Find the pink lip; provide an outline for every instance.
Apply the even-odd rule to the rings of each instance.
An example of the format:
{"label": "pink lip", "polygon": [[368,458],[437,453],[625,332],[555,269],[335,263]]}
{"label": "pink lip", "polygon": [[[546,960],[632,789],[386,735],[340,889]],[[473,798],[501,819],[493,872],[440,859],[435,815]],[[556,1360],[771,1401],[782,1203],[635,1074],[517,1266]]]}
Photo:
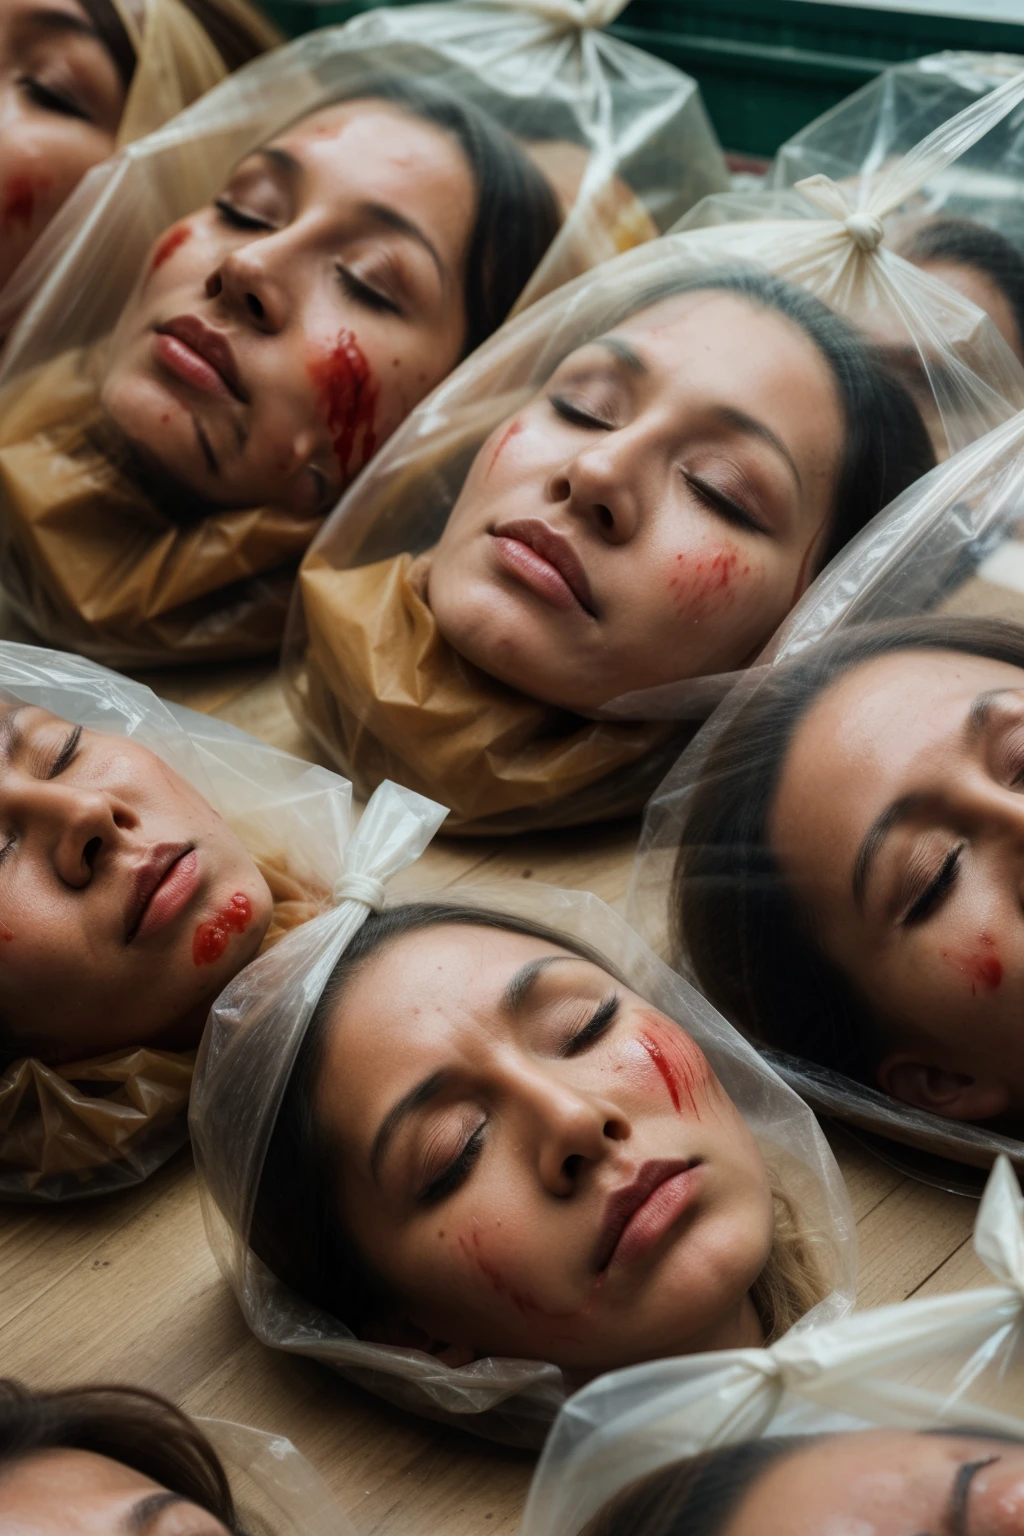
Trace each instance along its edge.
{"label": "pink lip", "polygon": [[564,609],[581,608],[591,617],[595,616],[593,597],[586,573],[570,541],[539,519],[524,519],[502,524],[492,530],[496,554],[505,568],[554,606]]}
{"label": "pink lip", "polygon": [[149,937],[164,927],[185,908],[199,887],[201,875],[199,857],[192,844],[156,844],[135,872],[125,912],[125,944]]}
{"label": "pink lip", "polygon": [[601,1272],[612,1263],[630,1262],[640,1257],[656,1245],[689,1205],[697,1193],[701,1164],[678,1160],[658,1160],[645,1163],[633,1183],[620,1189],[609,1198],[594,1266]]}
{"label": "pink lip", "polygon": [[154,346],[158,359],[177,376],[205,393],[233,397],[244,402],[249,398],[241,383],[234,353],[227,338],[197,317],[185,315],[171,319],[156,328]]}

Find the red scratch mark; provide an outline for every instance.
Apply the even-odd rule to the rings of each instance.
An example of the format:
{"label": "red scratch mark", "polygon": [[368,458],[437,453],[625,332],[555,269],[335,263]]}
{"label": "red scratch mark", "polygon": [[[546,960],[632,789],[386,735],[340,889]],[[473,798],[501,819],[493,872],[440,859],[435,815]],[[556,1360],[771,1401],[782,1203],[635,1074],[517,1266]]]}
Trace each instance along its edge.
{"label": "red scratch mark", "polygon": [[[713,594],[720,594],[723,601],[730,601],[736,596],[731,584],[739,564],[739,554],[735,548],[726,547],[705,561],[704,557],[690,561],[684,552],[676,555],[676,562],[681,568],[670,576],[667,587],[674,597],[676,609],[682,614],[686,609],[698,610]],[[743,575],[749,573],[749,563],[744,569]]]}
{"label": "red scratch mark", "polygon": [[330,431],[334,434],[333,450],[343,473],[348,473],[355,449],[357,434],[361,433],[360,458],[352,467],[357,469],[373,455],[376,445],[374,422],[377,400],[377,388],[368,363],[351,330],[342,329],[331,352],[309,364],[310,377],[320,392]]}
{"label": "red scratch mark", "polygon": [[485,474],[485,480],[489,477],[499,458],[510,440],[522,430],[522,423],[514,419],[506,428],[494,450]]}
{"label": "red scratch mark", "polygon": [[[606,1272],[596,1276],[588,1298],[582,1307],[568,1311],[553,1311],[540,1304],[529,1291],[512,1285],[507,1281],[498,1268],[482,1251],[479,1231],[475,1227],[468,1240],[464,1235],[459,1235],[459,1247],[477,1266],[499,1296],[508,1298],[522,1315],[555,1322],[589,1318],[593,1312],[606,1279]],[[571,1334],[557,1335],[570,1342],[582,1342],[579,1338]]]}
{"label": "red scratch mark", "polygon": [[0,939],[6,942],[12,942],[15,936],[13,931],[0,921]]}
{"label": "red scratch mark", "polygon": [[192,233],[191,227],[187,223],[174,226],[163,235],[155,248],[150,269],[151,274],[159,269],[176,251],[188,241]]}
{"label": "red scratch mark", "polygon": [[196,965],[210,964],[218,960],[226,950],[231,932],[243,933],[253,918],[250,899],[244,894],[239,892],[232,896],[224,908],[212,918],[198,925],[193,939],[193,958]]}
{"label": "red scratch mark", "polygon": [[27,227],[31,225],[34,215],[37,190],[44,190],[49,184],[49,178],[39,178],[35,187],[27,175],[15,175],[7,184],[1,218],[5,228],[19,223]]}
{"label": "red scratch mark", "polygon": [[[1001,984],[1003,977],[1003,966],[998,957],[991,953],[971,954],[960,954],[947,950],[941,950],[942,956],[954,967],[966,975],[970,979],[972,996],[976,995],[979,986],[989,991],[997,989]],[[983,951],[992,951],[995,947],[995,941],[988,934],[981,934],[978,939]]]}
{"label": "red scratch mark", "polygon": [[684,1098],[693,1117],[699,1120],[698,1096],[707,1098],[711,1073],[706,1057],[689,1035],[680,1026],[653,1010],[640,1012],[639,1016],[648,1028],[639,1034],[639,1042],[648,1055],[664,1082],[676,1113],[683,1113]]}

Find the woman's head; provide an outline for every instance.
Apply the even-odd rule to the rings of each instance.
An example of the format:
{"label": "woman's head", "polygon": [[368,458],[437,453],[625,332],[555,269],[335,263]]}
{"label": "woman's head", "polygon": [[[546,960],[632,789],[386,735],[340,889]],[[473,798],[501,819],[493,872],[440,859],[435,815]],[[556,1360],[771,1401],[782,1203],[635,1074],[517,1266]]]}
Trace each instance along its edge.
{"label": "woman's head", "polygon": [[431,562],[428,597],[441,634],[468,661],[533,697],[586,714],[624,693],[743,666],[758,651],[825,563],[864,523],[935,461],[913,400],[851,327],[806,292],[760,272],[738,271],[679,282],[634,304],[603,335],[569,353],[527,406],[493,432],[476,456]]}
{"label": "woman's head", "polygon": [[307,1029],[271,1138],[255,1204],[250,1244],[283,1282],[366,1338],[427,1348],[455,1366],[485,1355],[543,1358],[581,1375],[670,1352],[752,1343],[789,1325],[821,1296],[820,1278],[782,1200],[775,1202],[757,1145],[698,1046],[678,1025],[639,998],[582,946],[540,926],[488,911],[418,904],[371,917],[344,955]]}
{"label": "woman's head", "polygon": [[144,1390],[103,1386],[34,1392],[10,1380],[0,1380],[0,1503],[5,1528],[29,1536],[67,1536],[71,1511],[75,1530],[85,1536],[112,1536],[116,1532],[137,1532],[152,1536],[245,1536],[222,1464],[208,1440],[189,1418],[165,1399]]}
{"label": "woman's head", "polygon": [[959,1119],[983,1120],[1024,1110],[1024,1061],[1018,1041],[1024,994],[1024,797],[1024,630],[993,621],[923,619],[861,631],[825,643],[771,673],[713,748],[684,827],[676,877],[683,938],[707,994],[745,1029],[763,1041],[858,1078],[922,1109]]}
{"label": "woman's head", "polygon": [[244,507],[275,505],[302,516],[322,513],[421,398],[502,321],[558,227],[557,205],[545,180],[506,134],[479,111],[427,86],[378,81],[361,96],[317,110],[241,161],[218,198],[166,232],[151,253],[113,335],[102,388],[103,409],[137,456],[203,506]]}
{"label": "woman's head", "polygon": [[[0,288],[5,284],[48,223],[87,171],[113,152],[136,62],[135,48],[114,0],[0,0]],[[272,44],[275,32],[256,11],[238,3],[227,7],[218,0],[184,0],[230,70],[247,61]],[[173,70],[173,59],[163,63]]]}
{"label": "woman's head", "polygon": [[37,706],[4,704],[0,723],[0,1063],[27,1054],[62,1063],[110,1050],[145,1044],[183,1050],[196,1044],[211,1003],[224,985],[255,955],[271,919],[271,898],[266,883],[241,843],[202,796],[149,749],[132,739],[79,728]]}
{"label": "woman's head", "polygon": [[900,254],[912,263],[952,287],[989,315],[1001,335],[1019,359],[1024,363],[1024,256],[1013,243],[994,230],[968,219],[940,217],[919,224],[898,246]]}
{"label": "woman's head", "polygon": [[820,1536],[826,1532],[841,1536],[908,1536],[912,1533],[955,1536],[1021,1536],[1024,1501],[1024,1448],[1015,1440],[955,1431],[920,1433],[892,1428],[822,1435],[769,1437],[712,1450],[660,1470],[627,1488],[589,1523],[582,1536]]}

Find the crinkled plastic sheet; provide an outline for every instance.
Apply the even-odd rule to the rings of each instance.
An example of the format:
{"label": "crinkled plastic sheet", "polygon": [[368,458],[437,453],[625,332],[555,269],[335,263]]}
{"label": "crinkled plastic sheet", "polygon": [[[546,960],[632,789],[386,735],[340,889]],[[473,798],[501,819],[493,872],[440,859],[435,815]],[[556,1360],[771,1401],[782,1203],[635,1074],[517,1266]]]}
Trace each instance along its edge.
{"label": "crinkled plastic sheet", "polygon": [[[1024,624],[1024,411],[923,477],[874,520],[818,578],[749,672],[711,680],[723,699],[652,797],[646,811],[627,903],[630,918],[655,948],[692,977],[690,957],[678,952],[670,909],[672,880],[682,831],[704,764],[728,724],[762,684],[770,684],[772,670],[817,642],[855,627],[928,613],[998,617]],[[987,1168],[1000,1151],[1024,1169],[1024,1143],[990,1130],[919,1111],[830,1069],[780,1053],[768,1053],[777,1070],[816,1110],[931,1156]],[[951,1183],[944,1169],[900,1160],[896,1146],[891,1151],[899,1166],[940,1183]]]}
{"label": "crinkled plastic sheet", "polygon": [[429,80],[491,112],[547,166],[568,208],[563,225],[519,301],[523,306],[582,271],[660,232],[704,193],[727,185],[725,167],[693,81],[671,66],[597,30],[619,11],[618,0],[586,5],[570,0],[452,3],[370,10],[344,25],[306,35],[237,72],[158,132],[122,151],[90,176],[47,257],[38,292],[7,344],[0,370],[0,580],[18,616],[44,639],[122,666],[265,654],[278,648],[297,562],[318,525],[268,508],[219,511],[184,529],[168,519],[97,449],[96,357],[154,240],[167,226],[207,202],[239,159],[295,121],[382,75]]}
{"label": "crinkled plastic sheet", "polygon": [[[265,1154],[297,1050],[328,976],[366,914],[357,901],[345,898],[337,910],[306,925],[242,972],[216,1002],[200,1051],[190,1117],[208,1238],[252,1331],[269,1346],[319,1359],[374,1393],[413,1411],[511,1444],[538,1445],[568,1390],[559,1369],[543,1362],[489,1357],[455,1369],[413,1349],[366,1342],[283,1286],[249,1249],[248,1235]],[[752,1130],[831,1278],[832,1290],[795,1328],[809,1332],[849,1311],[855,1292],[855,1234],[846,1188],[814,1116],[742,1039],[694,990],[662,964],[627,924],[593,895],[531,884],[446,889],[443,900],[490,907],[541,921],[594,947],[645,998],[682,1024],[706,1053],[723,1086]],[[440,807],[386,782],[372,799],[346,854],[348,875],[335,894],[387,879],[416,858],[444,813]],[[438,893],[419,893],[415,900],[437,899]]]}
{"label": "crinkled plastic sheet", "polygon": [[1007,1160],[1001,1158],[992,1172],[975,1224],[974,1247],[995,1283],[980,1289],[906,1301],[853,1315],[810,1333],[791,1332],[766,1350],[743,1350],[665,1360],[606,1375],[577,1393],[561,1411],[533,1480],[519,1536],[575,1536],[608,1500],[634,1481],[676,1461],[718,1447],[764,1437],[888,1427],[900,1430],[959,1429],[1024,1438],[1019,1392],[1024,1294],[1024,1226],[1020,1188]]}
{"label": "crinkled plastic sheet", "polygon": [[[948,51],[893,65],[793,136],[778,151],[767,178],[768,188],[782,191],[810,175],[823,172],[837,182],[860,187],[865,179],[907,154],[926,134],[1024,69],[1024,57],[1008,54]],[[1017,107],[980,142],[953,163],[936,171],[915,193],[902,211],[926,217],[939,214],[973,219],[995,228],[1024,250],[1024,110]]]}
{"label": "crinkled plastic sheet", "polygon": [[[135,49],[136,63],[118,132],[117,146],[134,142],[159,128],[221,81],[229,73],[222,57],[196,16],[179,0],[114,0],[115,8]],[[93,191],[87,177],[45,230],[0,292],[0,340],[6,335],[73,235],[84,210],[90,206]],[[281,42],[276,29],[243,0],[216,0],[219,13],[269,49]],[[107,170],[97,166],[97,181],[102,182]]]}
{"label": "crinkled plastic sheet", "polygon": [[343,1515],[336,1499],[322,1478],[289,1439],[231,1421],[199,1418],[195,1421],[222,1459],[241,1518],[253,1526],[253,1536],[265,1531],[273,1536],[356,1536],[355,1529]]}
{"label": "crinkled plastic sheet", "polygon": [[[3,641],[0,645],[0,700],[31,702],[88,728],[135,739],[148,747],[199,790],[221,814],[266,871],[278,902],[275,928],[288,927],[319,908],[340,872],[340,852],[349,834],[351,785],[332,773],[254,739],[225,722],[161,701],[149,688],[76,656]],[[185,1117],[194,1055],[137,1048],[55,1068],[25,1058],[0,1075],[0,1197],[46,1201],[111,1192],[145,1178],[187,1140]]]}
{"label": "crinkled plastic sheet", "polygon": [[283,657],[290,702],[326,754],[365,792],[389,775],[451,805],[450,831],[503,833],[612,818],[638,811],[698,721],[722,694],[722,680],[689,679],[608,701],[598,721],[574,721],[465,667],[440,637],[405,565],[434,545],[457,498],[473,455],[490,433],[529,400],[566,354],[628,314],[637,294],[672,279],[742,264],[765,268],[807,288],[874,336],[907,344],[917,358],[943,449],[962,446],[1011,417],[1024,401],[1024,372],[987,317],[959,294],[906,262],[882,243],[883,216],[1024,102],[1023,73],[942,127],[876,180],[856,213],[839,188],[821,177],[788,194],[709,197],[671,234],[588,273],[510,322],[418,407],[344,496],[305,556],[293,597]]}

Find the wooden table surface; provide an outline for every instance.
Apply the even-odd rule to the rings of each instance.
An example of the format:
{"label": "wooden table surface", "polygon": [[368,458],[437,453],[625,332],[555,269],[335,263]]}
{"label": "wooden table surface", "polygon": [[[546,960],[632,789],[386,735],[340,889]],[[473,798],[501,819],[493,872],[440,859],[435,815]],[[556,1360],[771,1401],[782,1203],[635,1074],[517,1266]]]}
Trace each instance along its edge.
{"label": "wooden table surface", "polygon": [[[274,1353],[249,1336],[206,1245],[190,1157],[185,1150],[145,1184],[118,1197],[48,1209],[0,1207],[0,1369],[36,1386],[61,1385],[88,1380],[122,1381],[158,1389],[196,1413],[235,1419],[288,1435],[317,1466],[362,1536],[503,1536],[516,1530],[532,1459],[404,1414],[347,1385],[315,1363]],[[868,1306],[985,1283],[985,1272],[970,1248],[975,1202],[912,1182],[837,1132],[831,1138],[853,1200],[860,1242],[860,1304]],[[592,890],[612,904],[625,895],[637,824],[539,837],[485,842],[438,841],[411,874],[417,885],[450,884],[466,880],[531,879]],[[309,758],[314,752],[288,712],[276,677],[258,666],[148,675],[145,680],[164,696],[222,716],[258,736]]]}

